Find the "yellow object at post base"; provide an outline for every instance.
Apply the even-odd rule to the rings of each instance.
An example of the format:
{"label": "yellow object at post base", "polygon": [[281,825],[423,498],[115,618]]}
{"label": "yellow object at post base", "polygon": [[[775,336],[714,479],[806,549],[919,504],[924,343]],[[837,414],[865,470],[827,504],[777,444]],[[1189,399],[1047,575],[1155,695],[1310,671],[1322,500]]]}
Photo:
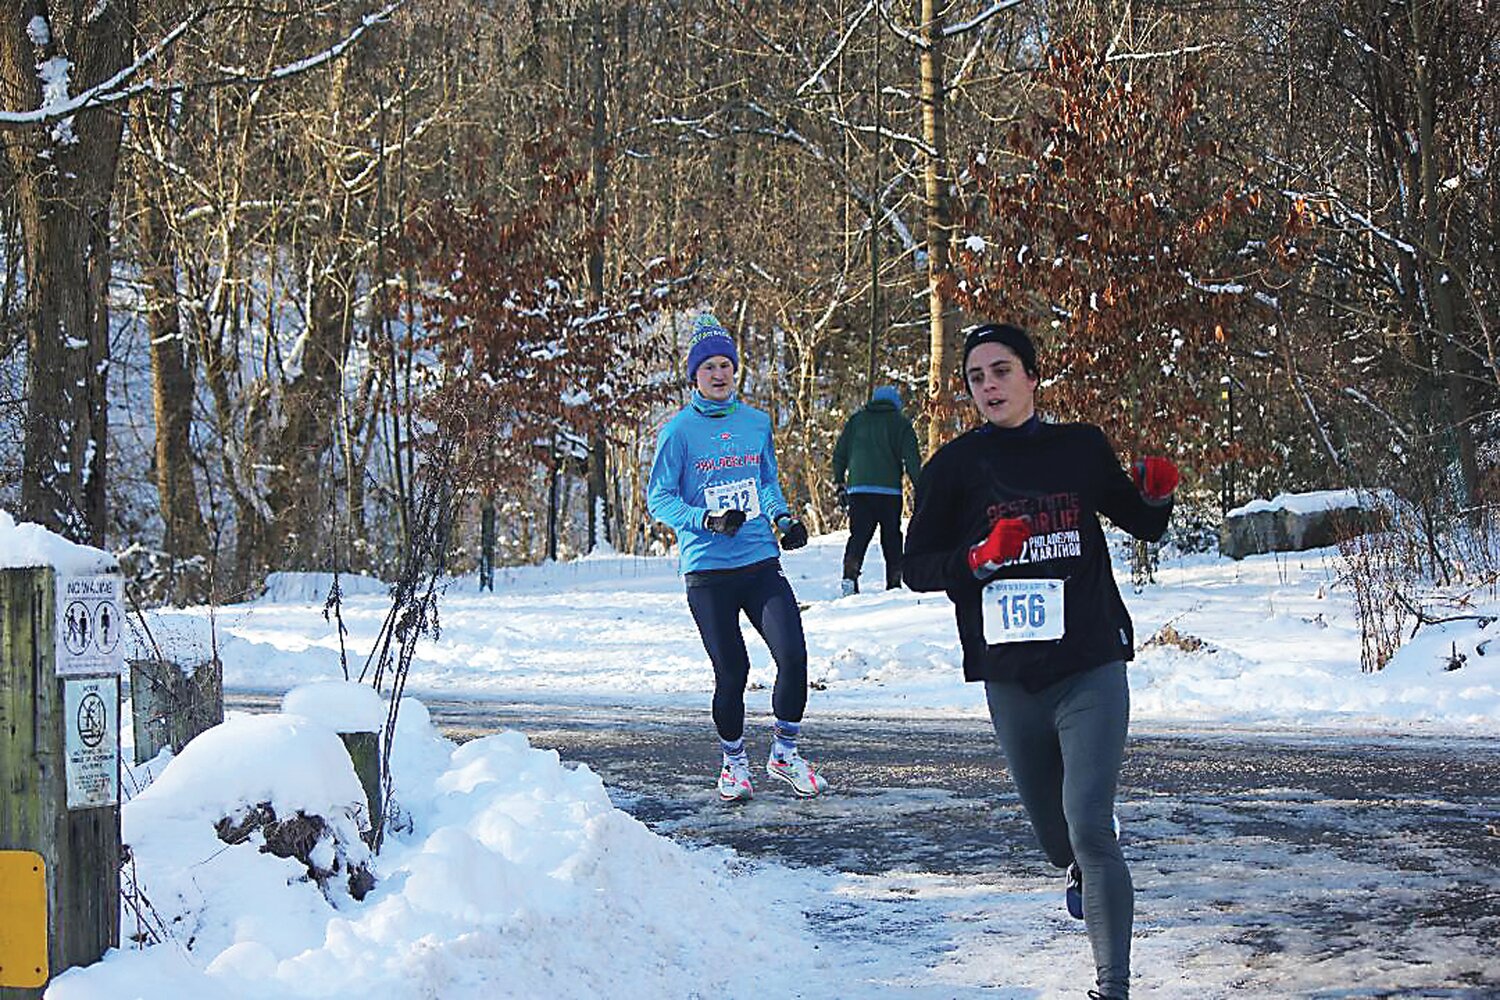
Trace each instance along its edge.
{"label": "yellow object at post base", "polygon": [[30,988],[45,985],[49,978],[47,946],[47,911],[45,863],[41,855],[33,851],[0,850],[0,986]]}

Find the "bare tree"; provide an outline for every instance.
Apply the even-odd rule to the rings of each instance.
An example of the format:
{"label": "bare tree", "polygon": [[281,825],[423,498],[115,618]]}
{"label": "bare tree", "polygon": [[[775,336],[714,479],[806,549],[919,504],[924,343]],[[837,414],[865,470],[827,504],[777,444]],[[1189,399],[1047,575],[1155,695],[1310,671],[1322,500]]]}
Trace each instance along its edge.
{"label": "bare tree", "polygon": [[[102,544],[105,527],[105,478],[108,451],[106,382],[109,362],[107,290],[111,268],[110,221],[122,122],[117,112],[90,107],[52,121],[41,120],[10,128],[3,132],[25,249],[27,394],[21,505],[23,516],[78,541]],[[41,108],[58,103],[74,88],[88,88],[115,77],[130,61],[137,9],[131,0],[105,4],[95,12],[56,0],[23,0],[0,11],[0,108]]]}

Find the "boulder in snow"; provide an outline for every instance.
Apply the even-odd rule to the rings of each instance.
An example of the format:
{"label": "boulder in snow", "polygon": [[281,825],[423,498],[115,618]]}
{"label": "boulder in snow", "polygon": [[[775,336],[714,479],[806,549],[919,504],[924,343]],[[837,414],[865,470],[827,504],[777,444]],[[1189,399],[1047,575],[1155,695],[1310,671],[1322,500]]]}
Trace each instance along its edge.
{"label": "boulder in snow", "polygon": [[1237,560],[1249,555],[1281,551],[1301,551],[1329,546],[1356,535],[1383,530],[1389,522],[1388,507],[1374,493],[1356,490],[1334,490],[1299,494],[1280,494],[1272,501],[1258,500],[1229,512],[1220,530],[1219,546],[1221,554]]}

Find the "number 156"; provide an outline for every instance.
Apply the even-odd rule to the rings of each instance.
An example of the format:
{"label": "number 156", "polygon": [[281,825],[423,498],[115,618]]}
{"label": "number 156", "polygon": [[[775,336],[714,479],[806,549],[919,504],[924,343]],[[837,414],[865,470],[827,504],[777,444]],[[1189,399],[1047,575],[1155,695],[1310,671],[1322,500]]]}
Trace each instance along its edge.
{"label": "number 156", "polygon": [[1018,594],[1001,597],[999,603],[1003,627],[1007,629],[1028,627],[1039,628],[1045,624],[1046,616],[1044,597],[1040,594]]}

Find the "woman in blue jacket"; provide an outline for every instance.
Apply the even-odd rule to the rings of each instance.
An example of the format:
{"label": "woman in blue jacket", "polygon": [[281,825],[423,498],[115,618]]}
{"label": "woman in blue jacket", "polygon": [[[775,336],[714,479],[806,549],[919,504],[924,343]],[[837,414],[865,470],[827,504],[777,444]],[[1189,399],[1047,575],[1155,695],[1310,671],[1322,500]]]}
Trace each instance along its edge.
{"label": "woman in blue jacket", "polygon": [[712,711],[723,756],[717,791],[725,801],[745,801],[754,794],[744,740],[744,696],[750,664],[738,617],[743,611],[768,646],[778,669],[771,700],[775,717],[767,774],[787,783],[799,797],[814,797],[826,789],[826,783],[797,752],[797,740],[807,696],[806,647],[797,601],[780,566],[778,546],[790,550],[807,544],[807,530],[791,513],[779,486],[769,416],[737,399],[735,380],[739,357],[731,337],[710,313],[696,317],[686,365],[688,378],[695,386],[690,402],[659,433],[646,496],[651,514],[676,532],[689,606],[714,669],[715,683]]}

